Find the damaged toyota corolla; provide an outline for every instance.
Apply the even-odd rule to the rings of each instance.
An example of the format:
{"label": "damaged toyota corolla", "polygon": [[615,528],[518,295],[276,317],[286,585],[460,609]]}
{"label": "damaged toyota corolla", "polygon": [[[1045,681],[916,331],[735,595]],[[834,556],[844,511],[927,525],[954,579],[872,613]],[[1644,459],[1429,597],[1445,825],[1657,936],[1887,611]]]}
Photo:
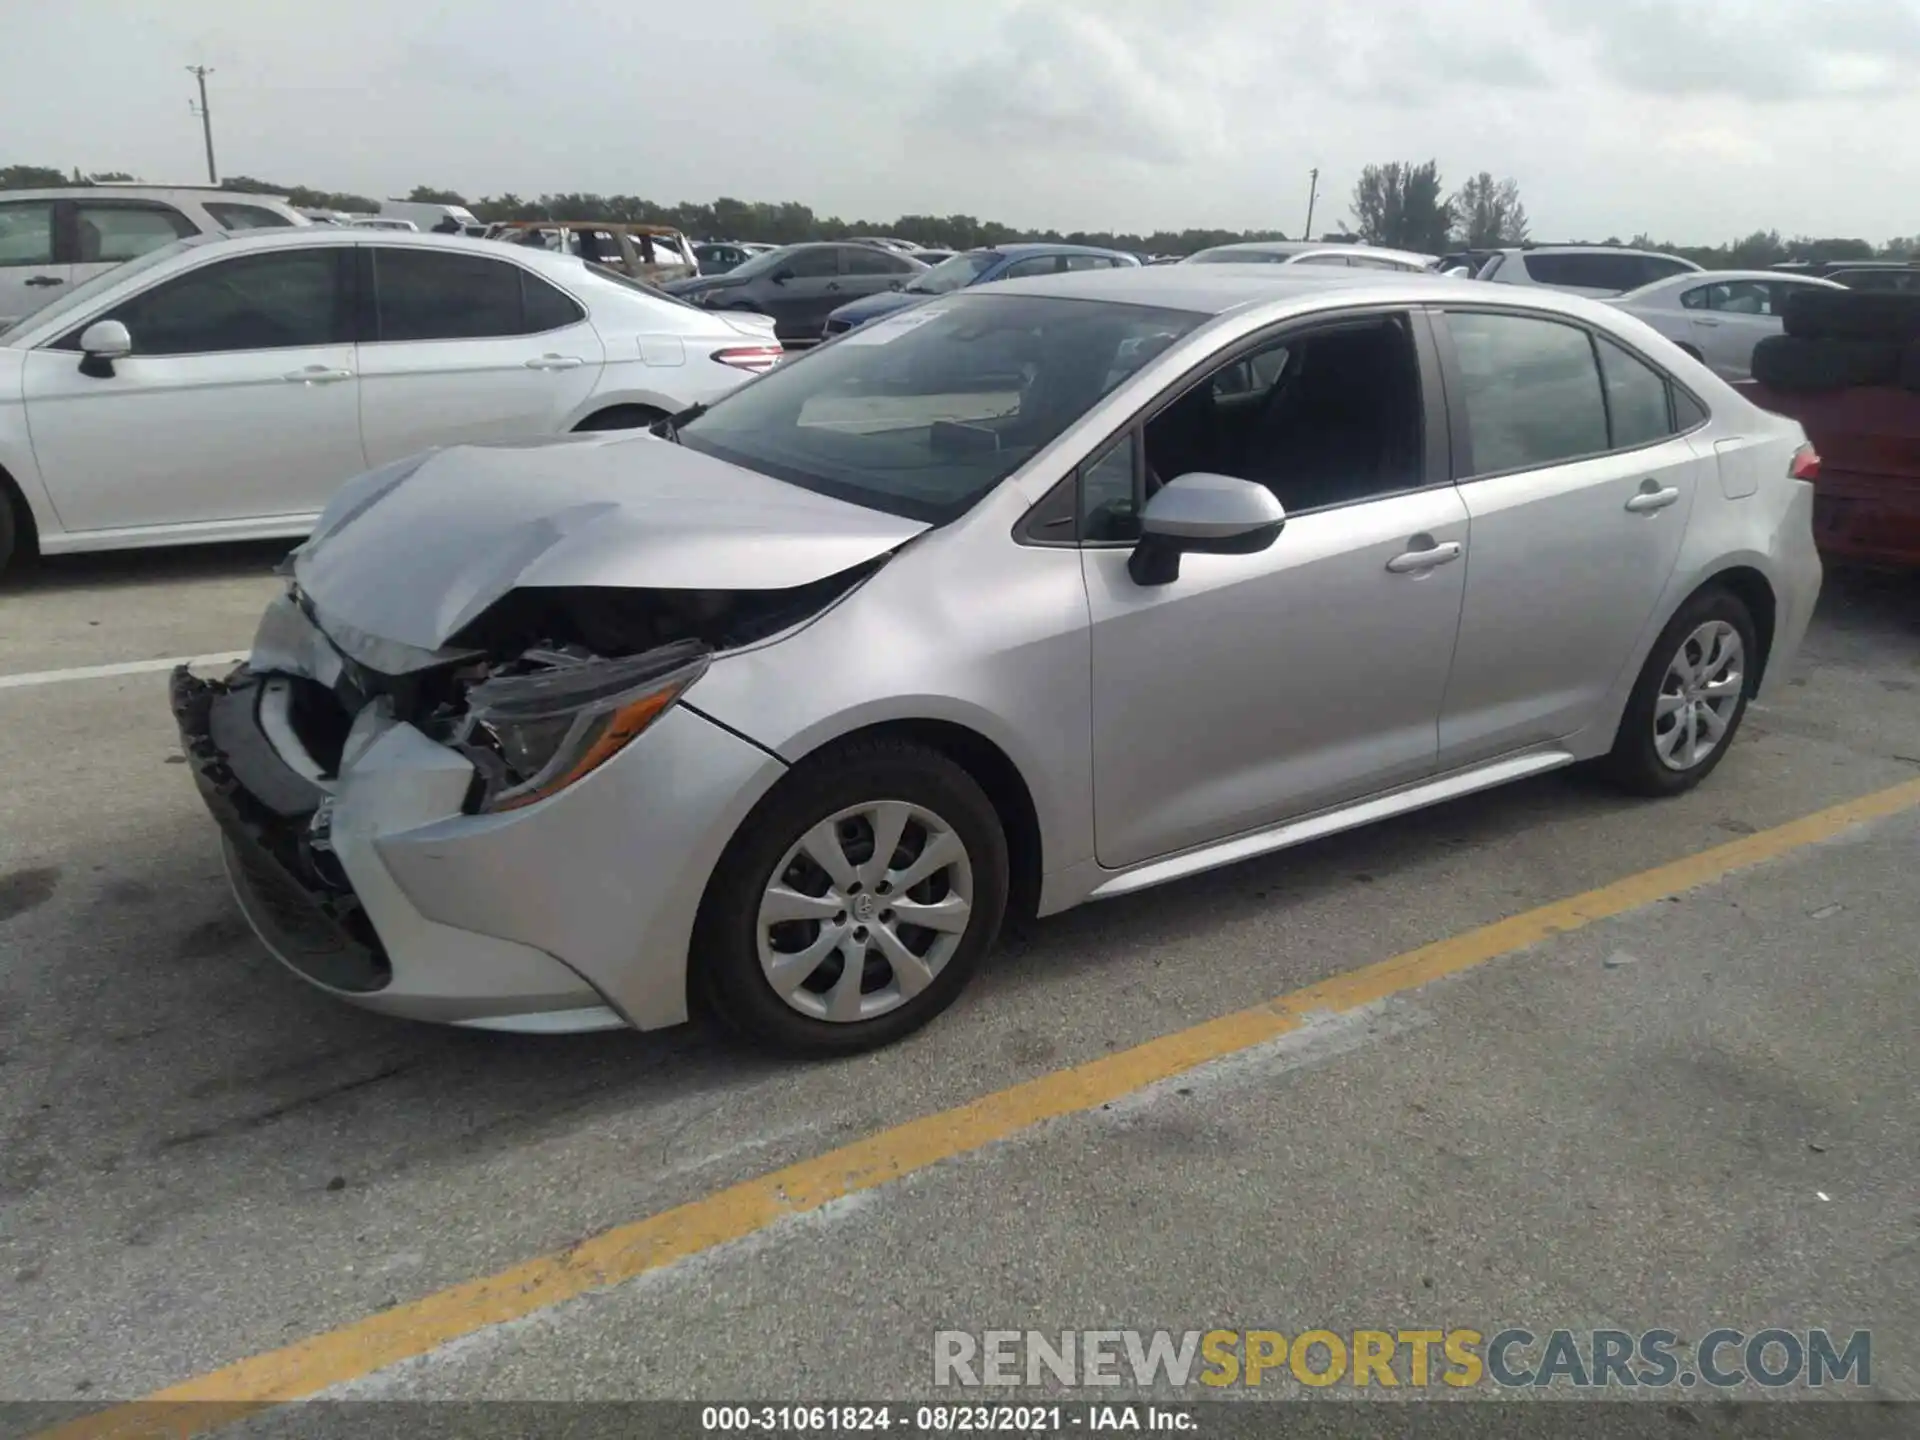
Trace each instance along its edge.
{"label": "damaged toyota corolla", "polygon": [[[441,449],[366,475],[342,489],[290,561],[245,662],[218,680],[176,671],[171,698],[196,783],[217,821],[237,903],[271,953],[314,985],[374,1011],[476,1027],[541,1032],[664,1027],[705,1011],[767,1047],[830,1054],[891,1042],[941,1012],[977,969],[1010,909],[1040,914],[1158,883],[1564,763],[1600,757],[1638,791],[1684,790],[1718,764],[1759,675],[1797,645],[1818,586],[1794,427],[1765,417],[1675,352],[1653,358],[1631,319],[1545,292],[1501,303],[1501,319],[1580,337],[1581,354],[1636,366],[1634,383],[1632,456],[1547,487],[1501,452],[1532,495],[1587,495],[1586,521],[1546,517],[1532,546],[1513,533],[1515,501],[1491,495],[1502,544],[1467,584],[1469,424],[1441,375],[1440,304],[1481,294],[1424,277],[1273,279],[1176,268],[1007,282],[878,321],[653,430]],[[1546,430],[1487,430],[1472,416],[1473,444],[1523,449]]]}

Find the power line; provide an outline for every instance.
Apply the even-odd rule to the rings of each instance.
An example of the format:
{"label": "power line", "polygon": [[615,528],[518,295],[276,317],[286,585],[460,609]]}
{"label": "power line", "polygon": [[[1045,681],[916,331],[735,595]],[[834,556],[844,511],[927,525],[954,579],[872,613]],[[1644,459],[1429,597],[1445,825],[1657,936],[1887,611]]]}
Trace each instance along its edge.
{"label": "power line", "polygon": [[190,99],[190,111],[202,119],[209,184],[217,185],[219,181],[216,167],[210,113],[207,96],[206,77],[213,72],[211,66],[193,65],[185,68],[198,80],[199,102],[196,108]]}

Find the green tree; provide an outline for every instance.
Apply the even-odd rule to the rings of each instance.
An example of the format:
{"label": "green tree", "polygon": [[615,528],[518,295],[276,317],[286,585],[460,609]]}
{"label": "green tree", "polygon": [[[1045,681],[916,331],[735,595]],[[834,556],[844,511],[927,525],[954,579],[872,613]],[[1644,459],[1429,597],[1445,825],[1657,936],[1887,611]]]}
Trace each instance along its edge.
{"label": "green tree", "polygon": [[407,198],[410,202],[461,206],[465,207],[467,203],[464,197],[457,192],[422,185],[414,187]]}
{"label": "green tree", "polygon": [[68,176],[59,168],[31,165],[8,165],[0,168],[0,189],[26,189],[62,187],[69,183]]}
{"label": "green tree", "polygon": [[1445,250],[1452,224],[1451,203],[1445,198],[1436,160],[1419,163],[1393,162],[1365,167],[1353,191],[1352,204],[1359,233],[1368,243],[1429,253]]}
{"label": "green tree", "polygon": [[1522,244],[1528,238],[1528,217],[1520,199],[1517,182],[1510,178],[1496,181],[1490,172],[1483,171],[1464,183],[1450,202],[1459,237],[1469,249],[1483,249]]}

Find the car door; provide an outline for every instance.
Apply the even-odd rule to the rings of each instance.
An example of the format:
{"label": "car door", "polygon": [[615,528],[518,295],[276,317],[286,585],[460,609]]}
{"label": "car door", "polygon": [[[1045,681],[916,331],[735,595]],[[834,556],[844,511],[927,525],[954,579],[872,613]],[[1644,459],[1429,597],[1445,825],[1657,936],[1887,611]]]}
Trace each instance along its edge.
{"label": "car door", "polygon": [[769,275],[758,278],[750,285],[755,306],[775,320],[777,333],[783,338],[817,339],[823,329],[826,315],[851,297],[841,283],[841,250],[847,247],[820,245],[798,249]]}
{"label": "car door", "polygon": [[[76,323],[59,338],[25,357],[24,400],[35,458],[62,525],[73,532],[309,516],[319,512],[339,484],[365,468],[354,367],[351,244],[258,249],[171,272],[132,296]],[[127,326],[134,348],[106,374],[83,374],[78,339],[89,323],[114,318]]]}
{"label": "car door", "polygon": [[844,293],[844,299],[857,299],[902,288],[913,274],[924,273],[915,263],[896,253],[878,248],[847,246],[842,248],[843,272],[839,281]]}
{"label": "car door", "polygon": [[1759,341],[1782,330],[1773,302],[1774,287],[1770,283],[1747,280],[1719,281],[1704,287],[1704,306],[1694,308],[1689,316],[1703,360],[1719,375],[1732,381],[1750,377],[1752,351]]}
{"label": "car door", "polygon": [[71,264],[56,260],[56,200],[0,200],[0,325],[37,310],[65,292],[72,280]]}
{"label": "car door", "polygon": [[538,275],[508,259],[447,249],[375,244],[366,245],[361,272],[373,298],[373,316],[359,347],[361,427],[370,465],[378,465],[431,447],[462,442],[556,434],[568,428],[595,389],[605,360],[605,347],[582,305]]}
{"label": "car door", "polygon": [[[1437,367],[1421,316],[1378,314],[1347,325],[1316,321],[1240,351],[1081,469],[1083,569],[1090,601],[1097,855],[1103,866],[1124,867],[1417,780],[1432,773],[1466,570],[1467,514],[1449,478]],[[1270,485],[1289,514],[1270,547],[1249,555],[1185,555],[1173,583],[1143,587],[1128,571],[1140,496],[1190,470],[1226,473]],[[1244,382],[1274,373],[1264,359],[1277,344],[1290,353],[1269,393],[1249,400]]]}
{"label": "car door", "polygon": [[1440,763],[1447,768],[1562,739],[1609,719],[1599,708],[1630,659],[1674,568],[1698,485],[1713,472],[1714,458],[1679,432],[1705,414],[1662,370],[1622,346],[1573,323],[1538,315],[1451,310],[1441,323],[1461,494],[1470,515],[1472,550],[1459,638],[1440,727]]}

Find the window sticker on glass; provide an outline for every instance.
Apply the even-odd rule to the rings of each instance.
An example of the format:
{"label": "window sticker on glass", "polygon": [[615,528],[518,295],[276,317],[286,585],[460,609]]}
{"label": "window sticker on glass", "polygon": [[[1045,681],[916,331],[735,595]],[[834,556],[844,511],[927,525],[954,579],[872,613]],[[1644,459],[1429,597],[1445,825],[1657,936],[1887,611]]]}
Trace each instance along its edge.
{"label": "window sticker on glass", "polygon": [[946,306],[917,307],[906,313],[889,316],[860,327],[841,339],[839,343],[843,345],[879,345],[889,343],[948,312]]}

